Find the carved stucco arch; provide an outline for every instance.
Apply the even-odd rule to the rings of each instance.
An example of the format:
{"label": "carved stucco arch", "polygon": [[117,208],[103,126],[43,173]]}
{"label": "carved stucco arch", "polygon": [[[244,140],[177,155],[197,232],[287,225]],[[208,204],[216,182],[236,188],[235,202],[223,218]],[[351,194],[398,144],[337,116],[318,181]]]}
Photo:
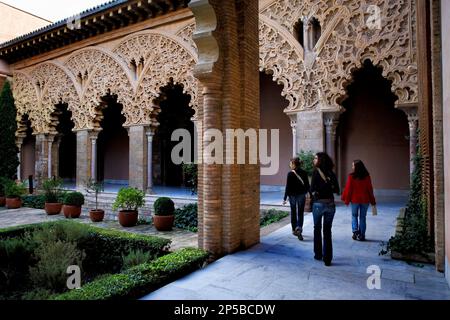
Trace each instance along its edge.
{"label": "carved stucco arch", "polygon": [[[370,59],[375,65],[383,68],[383,76],[392,81],[392,92],[398,96],[397,106],[417,104],[417,74],[414,0],[406,0],[401,2],[394,0],[353,0],[332,2],[323,0],[274,0],[264,2],[260,12],[262,16],[261,51],[275,61],[273,65],[284,67],[286,73],[279,76],[289,80],[285,86],[285,92],[289,97],[292,80],[300,88],[303,98],[290,104],[289,111],[297,111],[307,109],[341,109],[340,103],[346,98],[346,86],[352,82],[352,72],[361,67],[365,60]],[[292,35],[293,27],[301,18],[313,16],[320,21],[322,28],[322,35],[313,52],[305,53],[305,62],[296,69],[290,66],[295,64],[288,55],[296,50],[283,49],[287,52],[284,57],[276,57],[276,47],[287,48],[288,37],[275,36],[273,31],[268,31],[268,25],[282,35],[288,33]],[[369,27],[367,23],[369,5],[377,5],[381,10],[381,29]],[[303,80],[303,89],[300,84]]]}
{"label": "carved stucco arch", "polygon": [[191,95],[191,101],[190,105],[194,110],[197,115],[198,101],[198,82],[193,73],[193,69],[197,62],[197,55],[194,48],[193,48],[181,38],[163,31],[147,30],[130,36],[124,39],[113,51],[121,59],[123,63],[136,70],[134,76],[136,80],[136,90],[133,103],[132,122],[129,124],[155,124],[158,111],[153,102],[160,96],[160,89],[172,81],[176,84],[182,84],[185,93]]}
{"label": "carved stucco arch", "polygon": [[55,114],[57,104],[65,102],[68,106],[68,110],[72,112],[72,120],[74,121],[75,127],[79,126],[80,112],[80,100],[81,88],[77,84],[75,79],[68,69],[59,63],[54,61],[50,61],[37,65],[30,73],[32,80],[38,91],[38,103],[37,107],[40,115],[40,122],[46,122],[39,133],[52,134],[57,134],[56,128],[58,120]]}
{"label": "carved stucco arch", "polygon": [[28,115],[31,125],[34,134],[38,133],[41,125],[39,123],[38,103],[38,94],[37,87],[33,83],[33,81],[27,73],[20,71],[15,71],[13,74],[12,90],[16,108],[16,118],[18,126],[16,136],[24,138],[27,127],[22,121],[24,116]]}
{"label": "carved stucco arch", "polygon": [[117,95],[117,102],[123,105],[122,113],[126,118],[125,126],[129,125],[133,114],[133,100],[136,84],[130,71],[119,57],[106,49],[98,47],[88,47],[75,52],[67,58],[64,64],[72,73],[81,89],[81,94],[80,103],[84,111],[79,113],[80,118],[75,130],[88,129],[100,130],[100,123],[103,118],[102,111],[100,105],[102,97],[110,93],[111,94]]}

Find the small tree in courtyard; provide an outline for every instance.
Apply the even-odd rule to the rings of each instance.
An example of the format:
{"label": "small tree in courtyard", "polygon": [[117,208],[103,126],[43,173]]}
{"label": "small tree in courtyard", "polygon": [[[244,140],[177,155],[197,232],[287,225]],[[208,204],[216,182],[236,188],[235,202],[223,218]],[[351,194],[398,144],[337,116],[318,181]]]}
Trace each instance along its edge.
{"label": "small tree in courtyard", "polygon": [[18,151],[15,140],[15,134],[17,129],[16,116],[16,109],[14,104],[14,100],[9,82],[6,80],[0,95],[0,113],[1,117],[0,126],[0,176],[5,178],[12,179],[16,176],[17,170],[19,163],[17,156]]}

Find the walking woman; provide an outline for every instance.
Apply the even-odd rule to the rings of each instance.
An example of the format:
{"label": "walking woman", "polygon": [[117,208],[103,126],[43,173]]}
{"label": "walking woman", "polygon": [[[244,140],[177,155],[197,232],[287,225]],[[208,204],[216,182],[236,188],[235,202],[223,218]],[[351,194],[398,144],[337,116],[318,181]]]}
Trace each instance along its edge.
{"label": "walking woman", "polygon": [[[314,159],[314,170],[311,185],[311,192],[313,196],[314,244],[315,259],[324,261],[325,266],[330,266],[333,257],[332,238],[332,225],[336,210],[334,194],[340,194],[340,188],[334,171],[334,163],[327,153],[317,153]],[[323,244],[322,241],[322,224],[323,226]]]}
{"label": "walking woman", "polygon": [[353,172],[349,176],[342,197],[342,199],[348,207],[351,202],[352,214],[352,222],[353,240],[365,241],[366,229],[366,218],[368,209],[370,204],[374,206],[377,204],[374,195],[373,188],[370,175],[364,164],[361,160],[355,160],[352,165]]}
{"label": "walking woman", "polygon": [[303,231],[304,215],[304,211],[306,196],[310,189],[310,186],[307,174],[304,170],[301,169],[301,162],[299,158],[295,158],[290,161],[291,172],[288,173],[283,205],[285,205],[288,197],[289,197],[291,212],[291,221],[293,233],[301,242],[304,239],[302,235]]}

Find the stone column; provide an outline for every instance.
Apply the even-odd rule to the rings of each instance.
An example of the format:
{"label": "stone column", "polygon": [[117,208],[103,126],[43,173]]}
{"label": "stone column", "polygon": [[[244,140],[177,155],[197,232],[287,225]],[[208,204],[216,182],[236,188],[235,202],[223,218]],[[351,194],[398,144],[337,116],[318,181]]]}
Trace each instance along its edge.
{"label": "stone column", "polygon": [[49,135],[47,138],[47,178],[50,179],[52,178],[52,153],[53,144],[55,136],[53,135]]}
{"label": "stone column", "polygon": [[47,164],[48,160],[47,155],[48,148],[47,147],[47,140],[45,134],[36,134],[35,161],[35,172],[37,184],[40,185],[42,182],[42,180],[48,177],[48,168]]}
{"label": "stone column", "polygon": [[154,130],[150,129],[146,131],[147,141],[147,193],[151,194],[153,191],[153,146]]}
{"label": "stone column", "polygon": [[292,135],[293,141],[292,139],[293,151],[293,156],[294,158],[297,157],[298,153],[299,153],[297,141],[297,114],[290,114],[289,117],[291,121]]}
{"label": "stone column", "polygon": [[24,138],[20,137],[17,137],[16,139],[16,143],[18,150],[17,156],[18,158],[19,164],[17,168],[17,180],[21,181],[22,180],[21,171],[22,153],[22,147]]}
{"label": "stone column", "polygon": [[78,190],[83,190],[87,181],[91,178],[91,169],[92,171],[91,161],[92,145],[91,141],[90,136],[92,132],[91,130],[76,131],[77,141],[77,159],[76,164],[77,168],[76,173],[76,185]]}
{"label": "stone column", "polygon": [[331,158],[332,158],[335,163],[336,161],[336,130],[339,123],[340,112],[325,112],[324,115],[325,135],[325,139],[326,151]]}
{"label": "stone column", "polygon": [[53,142],[52,153],[52,176],[60,177],[59,176],[59,149],[61,142],[61,140],[62,136],[57,136]]}
{"label": "stone column", "polygon": [[96,133],[91,133],[90,137],[91,145],[91,171],[90,178],[94,181],[98,180],[97,179],[97,144],[98,134]]}
{"label": "stone column", "polygon": [[148,181],[147,176],[148,172],[148,168],[147,164],[148,154],[147,150],[148,146],[146,130],[146,126],[142,125],[138,126],[132,126],[128,128],[129,137],[130,141],[129,146],[129,186],[145,191],[147,190],[147,183]]}
{"label": "stone column", "polygon": [[410,160],[410,179],[412,179],[413,174],[415,170],[415,164],[414,162],[417,155],[418,134],[419,119],[417,106],[411,106],[407,105],[405,106],[399,106],[398,109],[402,110],[407,116],[409,127],[409,134],[410,156],[409,154]]}

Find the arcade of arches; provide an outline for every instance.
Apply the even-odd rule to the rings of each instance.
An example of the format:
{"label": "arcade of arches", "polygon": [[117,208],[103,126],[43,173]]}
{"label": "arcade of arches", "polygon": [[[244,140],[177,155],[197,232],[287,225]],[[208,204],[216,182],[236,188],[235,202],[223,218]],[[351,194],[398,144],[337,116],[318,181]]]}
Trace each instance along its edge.
{"label": "arcade of arches", "polygon": [[[76,179],[78,188],[91,177],[131,186],[150,191],[155,184],[182,185],[181,173],[167,161],[168,137],[176,126],[186,128],[194,134],[194,123],[202,124],[203,129],[228,125],[271,129],[280,128],[280,169],[277,176],[257,178],[254,184],[280,188],[284,183],[289,158],[301,151],[327,151],[337,162],[342,182],[354,157],[368,162],[378,192],[388,194],[408,191],[408,172],[416,149],[418,120],[417,113],[418,97],[415,11],[415,0],[332,1],[260,0],[258,17],[234,28],[259,28],[259,44],[251,48],[259,51],[261,96],[253,98],[253,104],[261,100],[258,110],[254,109],[238,124],[224,107],[219,111],[207,108],[221,87],[214,86],[217,70],[239,68],[226,60],[241,57],[241,67],[256,77],[247,80],[256,89],[257,74],[237,50],[218,56],[203,48],[211,40],[200,30],[209,26],[193,19],[198,1],[191,1],[191,7],[178,10],[137,25],[120,28],[99,36],[11,64],[19,127],[17,139],[22,161],[21,178],[34,174],[38,178],[60,176],[68,180]],[[200,245],[222,254],[257,242],[260,234],[252,234],[249,241],[227,239],[228,222],[224,222],[220,237],[209,244],[203,241],[209,235],[199,230]],[[204,178],[199,183],[200,224],[212,223],[217,202],[204,200],[207,192],[219,192]],[[369,2],[381,8],[384,27],[372,30],[367,24]],[[219,50],[228,40],[233,47],[245,37],[224,38],[216,34]],[[216,174],[220,169],[204,166],[199,169],[199,175]],[[233,10],[215,0],[210,2],[215,9]],[[215,118],[207,112],[223,112],[222,118]],[[221,82],[223,87],[237,85],[224,80],[231,72]],[[224,27],[223,17],[218,17],[219,29]],[[252,95],[251,91],[244,91],[247,101]],[[223,106],[237,98],[225,99]],[[229,245],[219,245],[225,238]],[[256,10],[254,4],[245,10]],[[230,218],[230,226],[237,222]],[[235,14],[237,20],[245,18]]]}

